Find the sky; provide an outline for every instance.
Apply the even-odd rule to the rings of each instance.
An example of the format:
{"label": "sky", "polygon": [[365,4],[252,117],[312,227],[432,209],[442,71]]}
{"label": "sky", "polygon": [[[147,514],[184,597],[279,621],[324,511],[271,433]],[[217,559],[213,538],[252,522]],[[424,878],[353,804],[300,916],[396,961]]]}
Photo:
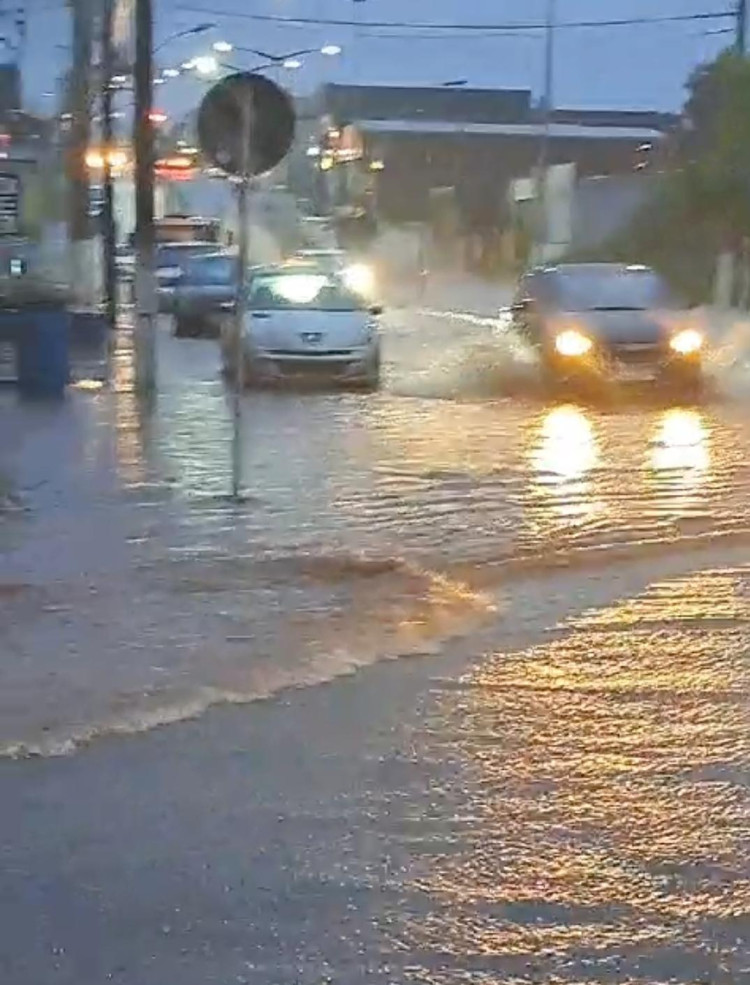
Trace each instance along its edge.
{"label": "sky", "polygon": [[[528,87],[539,95],[544,74],[543,33],[521,31],[508,35],[474,32],[417,30],[400,34],[392,29],[369,29],[363,24],[368,20],[463,24],[544,23],[546,0],[270,0],[155,0],[156,42],[203,21],[217,24],[207,35],[166,44],[159,55],[161,68],[174,66],[191,57],[209,51],[212,41],[220,40],[279,53],[326,44],[341,45],[343,54],[332,59],[317,55],[306,58],[301,70],[283,72],[284,81],[293,91],[306,92],[325,81],[436,85],[459,78],[479,87]],[[731,19],[594,28],[560,27],[555,33],[554,103],[559,107],[678,109],[684,100],[684,83],[693,66],[714,56],[732,37],[708,33],[733,26]],[[28,31],[22,55],[25,100],[32,108],[53,110],[56,81],[69,60],[69,16],[64,0],[26,0]],[[556,18],[561,24],[572,21],[695,14],[731,10],[735,0],[556,0]],[[177,118],[196,106],[207,86],[197,80],[177,79],[156,90],[160,107]],[[280,25],[254,21],[241,14],[251,13],[277,16],[360,20],[361,27]],[[251,68],[258,61],[250,54],[235,52],[230,57],[238,66]],[[3,10],[15,8],[16,3],[0,0],[0,24]]]}

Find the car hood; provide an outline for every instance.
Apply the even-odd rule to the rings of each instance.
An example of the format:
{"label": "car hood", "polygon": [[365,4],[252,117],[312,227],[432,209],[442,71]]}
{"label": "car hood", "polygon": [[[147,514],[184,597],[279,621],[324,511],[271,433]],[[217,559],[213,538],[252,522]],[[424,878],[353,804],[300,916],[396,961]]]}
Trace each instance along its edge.
{"label": "car hood", "polygon": [[183,281],[178,284],[177,291],[180,298],[187,300],[217,300],[234,299],[236,294],[236,290],[234,286],[230,284],[224,285],[202,285]]}
{"label": "car hood", "polygon": [[591,335],[604,342],[612,344],[644,344],[660,342],[669,336],[679,325],[680,319],[678,313],[653,310],[618,310],[607,310],[587,311],[570,317],[580,322],[581,326]]}
{"label": "car hood", "polygon": [[260,348],[296,352],[309,352],[348,349],[364,345],[372,334],[374,322],[369,312],[355,311],[308,311],[295,311],[248,312],[245,319],[245,332],[248,339]]}

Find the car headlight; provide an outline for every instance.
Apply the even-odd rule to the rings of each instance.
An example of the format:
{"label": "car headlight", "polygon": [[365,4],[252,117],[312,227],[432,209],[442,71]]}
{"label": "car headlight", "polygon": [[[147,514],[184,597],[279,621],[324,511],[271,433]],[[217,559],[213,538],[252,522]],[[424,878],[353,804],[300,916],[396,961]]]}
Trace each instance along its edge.
{"label": "car headlight", "polygon": [[559,354],[568,357],[579,357],[584,355],[589,352],[592,347],[592,341],[584,334],[576,329],[568,329],[559,333],[555,338],[555,348]]}
{"label": "car headlight", "polygon": [[688,355],[696,353],[702,348],[704,341],[702,333],[695,329],[684,329],[672,337],[670,341],[670,346],[673,351],[680,355]]}
{"label": "car headlight", "polygon": [[365,295],[369,295],[373,293],[375,286],[375,279],[373,270],[366,264],[357,263],[346,267],[343,273],[343,278],[346,285],[349,289],[357,293]]}

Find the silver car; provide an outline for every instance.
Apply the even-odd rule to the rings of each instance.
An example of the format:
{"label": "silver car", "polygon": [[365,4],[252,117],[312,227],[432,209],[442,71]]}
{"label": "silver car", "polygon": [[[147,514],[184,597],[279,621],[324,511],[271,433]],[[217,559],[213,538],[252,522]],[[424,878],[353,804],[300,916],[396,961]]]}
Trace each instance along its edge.
{"label": "silver car", "polygon": [[[283,266],[258,270],[251,276],[241,343],[245,380],[249,385],[278,382],[286,379],[311,380],[376,389],[379,385],[381,356],[378,316],[383,310],[346,286],[341,276],[305,266]],[[222,344],[225,370],[231,375],[235,373],[236,359],[233,331],[229,323],[223,331]]]}

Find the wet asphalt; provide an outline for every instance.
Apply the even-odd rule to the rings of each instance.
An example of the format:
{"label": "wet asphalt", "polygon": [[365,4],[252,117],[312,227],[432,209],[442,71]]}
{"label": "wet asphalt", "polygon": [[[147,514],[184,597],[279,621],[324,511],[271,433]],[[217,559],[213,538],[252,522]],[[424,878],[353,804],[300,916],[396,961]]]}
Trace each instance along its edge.
{"label": "wet asphalt", "polygon": [[[164,387],[158,414],[143,421],[125,386],[113,396],[79,391],[55,424],[41,410],[14,456],[31,510],[3,543],[14,591],[3,598],[3,739],[6,750],[70,753],[0,763],[0,980],[17,985],[381,982],[719,983],[748,981],[748,694],[747,407],[739,332],[729,332],[716,357],[717,389],[697,407],[637,396],[607,407],[551,403],[535,392],[528,360],[485,314],[463,310],[393,313],[388,324],[386,385],[381,395],[261,394],[247,397],[246,467],[252,499],[240,514],[224,503],[228,416],[211,343],[163,341]],[[67,448],[67,465],[52,467],[53,448]]]}

